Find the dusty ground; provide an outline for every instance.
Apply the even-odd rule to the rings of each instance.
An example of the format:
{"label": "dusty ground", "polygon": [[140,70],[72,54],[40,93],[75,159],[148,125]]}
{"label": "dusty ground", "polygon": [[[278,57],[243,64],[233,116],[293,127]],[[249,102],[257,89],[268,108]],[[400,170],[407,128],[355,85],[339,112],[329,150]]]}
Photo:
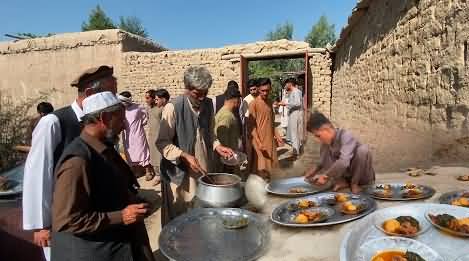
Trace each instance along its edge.
{"label": "dusty ground", "polygon": [[[353,221],[351,223],[318,229],[308,229],[302,230],[285,228],[275,225],[272,226],[272,243],[270,249],[265,256],[259,259],[263,261],[290,261],[294,260],[311,261],[327,261],[325,260],[335,261],[339,260],[339,250],[341,241],[346,232],[353,225]],[[414,178],[408,176],[402,173],[377,173],[377,182],[403,182],[410,181],[433,186],[438,192],[430,199],[425,202],[436,202],[439,196],[443,193],[448,191],[466,188],[469,183],[457,181],[455,177],[462,174],[469,174],[469,168],[457,167],[442,167],[437,169],[437,176],[425,176]],[[160,208],[161,200],[159,186],[152,186],[152,182],[145,182],[142,178],[140,180],[142,187],[141,195],[153,203],[152,214],[145,220],[152,247],[158,260],[165,260],[158,251],[158,239],[161,228],[160,215]],[[317,161],[318,151],[318,146],[311,142],[305,148],[305,154],[294,163],[292,163],[287,160],[281,160],[282,169],[273,174],[273,178],[293,177],[302,175],[307,167]],[[268,217],[273,207],[288,199],[271,196],[269,196],[269,207],[263,212]],[[379,201],[377,206],[381,208],[395,205],[400,203],[386,202]],[[286,147],[281,151],[283,155],[289,149]]]}

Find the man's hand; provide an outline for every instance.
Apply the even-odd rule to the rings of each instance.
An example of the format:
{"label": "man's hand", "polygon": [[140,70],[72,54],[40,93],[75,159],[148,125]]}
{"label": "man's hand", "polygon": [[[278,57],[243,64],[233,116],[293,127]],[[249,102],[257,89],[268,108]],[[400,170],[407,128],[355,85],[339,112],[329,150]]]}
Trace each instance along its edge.
{"label": "man's hand", "polygon": [[33,239],[35,244],[41,247],[48,247],[50,244],[51,237],[50,234],[50,230],[46,229],[43,229],[33,232]]}
{"label": "man's hand", "polygon": [[145,202],[140,204],[133,204],[129,205],[124,209],[122,211],[122,216],[123,222],[125,225],[129,225],[143,219],[148,210],[148,206]]}
{"label": "man's hand", "polygon": [[314,165],[313,167],[308,169],[305,173],[304,175],[304,179],[307,181],[309,181],[315,176],[317,172],[316,169],[317,169]]}
{"label": "man's hand", "polygon": [[318,185],[322,185],[326,184],[329,178],[327,175],[315,175],[312,179],[313,182]]}
{"label": "man's hand", "polygon": [[205,172],[200,165],[200,164],[197,159],[193,156],[187,153],[183,152],[181,155],[181,157],[186,163],[191,170],[196,173],[202,174],[206,173]]}
{"label": "man's hand", "polygon": [[227,147],[220,145],[215,148],[215,149],[218,154],[222,157],[226,159],[231,158],[233,154],[233,150]]}
{"label": "man's hand", "polygon": [[277,141],[278,146],[283,146],[284,145],[284,141],[283,140],[281,137],[276,135],[275,137],[276,143]]}

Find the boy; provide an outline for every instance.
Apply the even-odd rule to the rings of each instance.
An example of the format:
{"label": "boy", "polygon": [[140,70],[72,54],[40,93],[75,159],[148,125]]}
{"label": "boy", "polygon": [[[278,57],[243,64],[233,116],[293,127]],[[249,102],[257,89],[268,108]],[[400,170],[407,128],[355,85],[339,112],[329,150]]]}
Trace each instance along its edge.
{"label": "boy", "polygon": [[305,179],[313,183],[320,184],[324,184],[331,178],[334,185],[333,191],[337,191],[346,188],[351,188],[352,193],[356,194],[361,192],[360,185],[368,185],[374,183],[375,177],[375,173],[372,164],[372,157],[367,145],[361,144],[349,131],[341,129],[336,129],[327,117],[317,111],[310,115],[307,126],[307,130],[311,132],[318,139],[321,144],[320,153],[320,161],[319,165],[308,170],[305,174]]}

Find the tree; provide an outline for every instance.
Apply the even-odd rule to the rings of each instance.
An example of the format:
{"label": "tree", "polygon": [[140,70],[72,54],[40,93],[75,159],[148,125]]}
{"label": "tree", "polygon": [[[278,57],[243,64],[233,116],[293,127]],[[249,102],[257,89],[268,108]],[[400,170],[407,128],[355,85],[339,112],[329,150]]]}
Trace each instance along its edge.
{"label": "tree", "polygon": [[306,37],[305,41],[309,43],[311,47],[315,48],[317,47],[321,47],[323,48],[327,46],[327,44],[332,44],[336,41],[335,29],[335,25],[328,22],[327,17],[323,15],[321,16],[316,24],[312,26],[311,30]]}
{"label": "tree", "polygon": [[147,31],[146,31],[141,22],[137,17],[133,16],[127,17],[122,17],[121,15],[120,20],[119,28],[130,33],[132,33],[143,37],[147,37],[148,35]]}
{"label": "tree", "polygon": [[[250,78],[269,77],[272,81],[271,99],[274,100],[280,97],[283,83],[286,77],[289,77],[287,73],[290,72],[296,72],[304,70],[304,59],[279,59],[255,61],[249,62],[248,74]],[[289,40],[293,40],[294,25],[288,22],[284,22],[286,23],[277,25],[275,29],[267,34],[265,40],[270,41],[274,41],[284,39]]]}
{"label": "tree", "polygon": [[267,34],[266,39],[268,41],[274,41],[283,39],[292,40],[293,38],[293,33],[294,29],[293,24],[292,24],[287,21],[283,24],[279,24],[274,31],[271,31]]}
{"label": "tree", "polygon": [[88,19],[88,22],[83,22],[82,25],[82,31],[100,30],[111,29],[115,29],[116,27],[111,19],[105,13],[98,4],[91,12]]}

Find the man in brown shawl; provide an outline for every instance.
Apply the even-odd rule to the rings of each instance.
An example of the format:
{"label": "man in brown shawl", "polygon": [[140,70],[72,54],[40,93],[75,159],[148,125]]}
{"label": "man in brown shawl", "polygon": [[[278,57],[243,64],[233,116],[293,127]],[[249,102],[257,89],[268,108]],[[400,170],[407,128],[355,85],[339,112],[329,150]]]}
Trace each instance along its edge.
{"label": "man in brown shawl", "polygon": [[136,187],[138,183],[130,168],[114,148],[118,135],[123,130],[124,107],[114,94],[110,92],[102,92],[88,97],[83,102],[83,129],[79,137],[75,138],[65,149],[57,165],[52,206],[52,227],[51,260],[64,261],[87,261],[91,260],[110,261],[154,261],[146,229],[143,220],[148,210],[147,204],[138,201]]}
{"label": "man in brown shawl", "polygon": [[271,170],[278,166],[277,152],[276,151],[277,145],[283,144],[281,137],[276,133],[274,125],[275,117],[269,96],[271,89],[271,81],[267,78],[258,78],[259,94],[249,105],[249,118],[251,130],[251,137],[254,150],[254,157],[253,170],[258,175],[265,179],[270,179]]}
{"label": "man in brown shawl", "polygon": [[327,117],[317,111],[310,115],[307,126],[307,130],[313,133],[315,137],[321,142],[320,155],[320,161],[319,165],[308,170],[305,174],[305,179],[311,182],[319,184],[324,184],[331,178],[334,185],[333,191],[337,191],[346,188],[351,187],[351,191],[356,194],[361,191],[360,185],[368,185],[373,183],[375,179],[375,174],[372,163],[372,156],[367,145],[360,143],[349,131],[342,129],[336,129]]}

